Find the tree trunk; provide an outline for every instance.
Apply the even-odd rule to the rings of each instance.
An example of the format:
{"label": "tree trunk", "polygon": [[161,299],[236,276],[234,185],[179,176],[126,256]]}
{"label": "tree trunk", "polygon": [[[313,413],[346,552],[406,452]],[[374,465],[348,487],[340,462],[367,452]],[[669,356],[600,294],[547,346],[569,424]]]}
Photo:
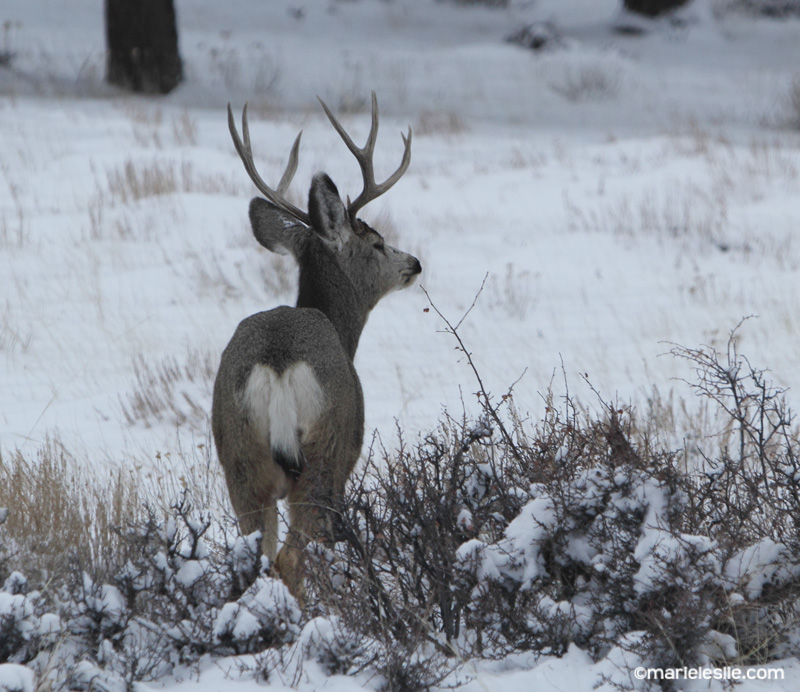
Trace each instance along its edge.
{"label": "tree trunk", "polygon": [[167,94],[181,82],[183,75],[182,63],[178,48],[178,34],[173,0],[105,0],[105,16],[107,47],[107,71],[106,78],[109,83],[131,91],[153,94]]}
{"label": "tree trunk", "polygon": [[649,17],[654,17],[686,4],[687,0],[623,0],[624,8],[632,12]]}

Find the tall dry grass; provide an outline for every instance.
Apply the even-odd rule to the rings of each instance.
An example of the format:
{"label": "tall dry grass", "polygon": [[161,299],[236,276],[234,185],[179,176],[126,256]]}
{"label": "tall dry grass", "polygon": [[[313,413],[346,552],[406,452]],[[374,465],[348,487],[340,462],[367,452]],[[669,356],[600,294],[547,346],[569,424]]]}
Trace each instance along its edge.
{"label": "tall dry grass", "polygon": [[141,511],[142,497],[133,476],[121,470],[105,475],[95,473],[79,464],[56,438],[49,438],[32,458],[18,451],[8,456],[0,456],[0,506],[8,511],[3,525],[4,547],[10,554],[6,564],[11,569],[18,569],[28,575],[40,578],[62,574],[71,562],[77,562],[103,573],[105,565],[117,563],[114,557],[117,549],[116,528],[136,519]]}

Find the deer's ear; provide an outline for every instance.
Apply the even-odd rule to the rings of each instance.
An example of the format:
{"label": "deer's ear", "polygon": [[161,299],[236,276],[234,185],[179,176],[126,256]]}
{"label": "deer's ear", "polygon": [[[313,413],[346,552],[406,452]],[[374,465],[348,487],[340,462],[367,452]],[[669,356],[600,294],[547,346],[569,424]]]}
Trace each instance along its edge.
{"label": "deer's ear", "polygon": [[295,253],[299,238],[308,230],[294,219],[263,198],[256,197],[250,202],[249,215],[253,233],[259,243],[271,251],[281,254]]}
{"label": "deer's ear", "polygon": [[325,173],[316,173],[312,180],[309,196],[308,210],[313,230],[325,241],[339,250],[346,244],[352,234],[347,212],[336,187],[332,180]]}

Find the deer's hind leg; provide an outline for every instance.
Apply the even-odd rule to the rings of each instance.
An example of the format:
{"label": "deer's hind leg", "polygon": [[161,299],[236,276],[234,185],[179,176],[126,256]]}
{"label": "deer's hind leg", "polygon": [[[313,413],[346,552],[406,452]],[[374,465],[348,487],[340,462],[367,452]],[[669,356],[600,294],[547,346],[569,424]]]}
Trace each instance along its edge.
{"label": "deer's hind leg", "polygon": [[[343,497],[346,481],[357,459],[358,450],[348,446],[343,454],[338,453],[334,440],[329,440],[326,444],[310,445],[303,448],[308,463],[305,470],[291,486],[288,495],[290,526],[285,542],[276,560],[276,569],[292,594],[301,601],[304,591],[304,555],[307,545],[313,541],[329,542],[335,539],[337,517]],[[321,453],[319,449],[325,449],[327,453]]]}
{"label": "deer's hind leg", "polygon": [[232,504],[239,521],[240,529],[244,536],[259,530],[262,534],[261,547],[262,553],[269,558],[271,565],[275,564],[277,552],[278,528],[278,515],[277,500],[286,495],[286,477],[276,466],[272,473],[264,471],[264,467],[271,467],[275,465],[269,459],[268,466],[263,463],[254,473],[252,463],[236,464],[233,468],[233,478],[226,477]]}
{"label": "deer's hind leg", "polygon": [[310,542],[318,539],[321,527],[320,510],[311,492],[316,482],[312,474],[307,469],[293,485],[288,494],[289,528],[285,541],[276,559],[275,569],[294,597],[302,602],[304,595],[305,562],[304,557],[305,549]]}

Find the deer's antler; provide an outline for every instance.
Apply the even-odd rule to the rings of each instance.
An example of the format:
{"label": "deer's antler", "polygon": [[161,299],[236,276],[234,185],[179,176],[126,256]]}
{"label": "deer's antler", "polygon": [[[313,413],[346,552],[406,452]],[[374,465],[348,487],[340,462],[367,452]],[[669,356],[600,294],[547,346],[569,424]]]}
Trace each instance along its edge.
{"label": "deer's antler", "polygon": [[257,188],[270,202],[290,216],[306,225],[310,225],[310,219],[309,215],[286,200],[285,194],[293,178],[297,168],[299,147],[302,131],[297,136],[291,150],[286,168],[275,191],[265,183],[257,171],[254,162],[251,148],[247,115],[247,104],[245,104],[242,115],[242,140],[237,131],[233,114],[230,104],[228,104],[228,121],[230,133],[235,147],[251,180]]}
{"label": "deer's antler", "polygon": [[376,184],[373,163],[373,154],[377,136],[379,119],[376,92],[372,91],[372,119],[370,131],[366,143],[363,148],[358,148],[331,111],[323,101],[319,100],[326,114],[334,127],[348,148],[356,159],[361,169],[364,185],[363,190],[355,200],[350,202],[348,197],[348,205],[347,209],[351,219],[354,220],[358,211],[371,201],[388,191],[402,176],[409,166],[411,153],[412,130],[409,126],[407,135],[401,133],[404,145],[403,157],[399,168],[381,184]]}

